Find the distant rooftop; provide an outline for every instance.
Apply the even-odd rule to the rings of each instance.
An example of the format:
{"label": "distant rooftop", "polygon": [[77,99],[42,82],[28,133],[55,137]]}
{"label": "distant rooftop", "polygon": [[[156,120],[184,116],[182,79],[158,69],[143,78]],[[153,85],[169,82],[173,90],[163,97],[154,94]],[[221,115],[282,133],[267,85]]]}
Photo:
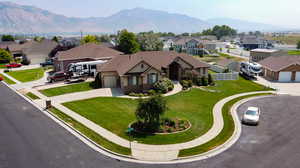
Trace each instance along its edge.
{"label": "distant rooftop", "polygon": [[280,50],[270,49],[254,49],[250,51],[253,52],[258,52],[271,53],[277,52]]}

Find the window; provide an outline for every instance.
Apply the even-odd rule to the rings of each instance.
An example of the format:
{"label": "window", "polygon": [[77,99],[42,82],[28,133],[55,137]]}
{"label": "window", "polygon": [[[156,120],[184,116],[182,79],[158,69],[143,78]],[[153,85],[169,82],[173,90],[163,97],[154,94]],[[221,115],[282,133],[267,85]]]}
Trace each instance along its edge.
{"label": "window", "polygon": [[96,65],[91,65],[91,69],[96,69]]}
{"label": "window", "polygon": [[130,76],[129,79],[128,83],[129,81],[129,85],[135,86],[136,84],[137,86],[137,76]]}
{"label": "window", "polygon": [[144,64],[141,64],[141,68],[143,69],[144,68]]}
{"label": "window", "polygon": [[156,83],[158,79],[156,78],[158,78],[157,75],[158,74],[153,73],[151,74],[149,74],[148,77],[148,84],[152,84]]}
{"label": "window", "polygon": [[87,69],[87,65],[85,63],[83,66],[83,69]]}

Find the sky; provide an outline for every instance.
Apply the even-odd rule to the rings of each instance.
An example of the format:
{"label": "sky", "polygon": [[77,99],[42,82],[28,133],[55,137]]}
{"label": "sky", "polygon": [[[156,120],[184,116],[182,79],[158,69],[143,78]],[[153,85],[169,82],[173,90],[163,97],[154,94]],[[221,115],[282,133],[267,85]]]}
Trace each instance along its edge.
{"label": "sky", "polygon": [[300,28],[300,24],[299,20],[300,16],[300,0],[11,0],[9,1],[25,5],[31,5],[57,13],[72,17],[103,17],[111,15],[123,9],[131,9],[137,7],[141,7],[149,9],[162,10],[167,12],[184,14],[201,19],[218,18],[223,18],[225,17],[265,23],[269,24],[278,25],[291,28]]}

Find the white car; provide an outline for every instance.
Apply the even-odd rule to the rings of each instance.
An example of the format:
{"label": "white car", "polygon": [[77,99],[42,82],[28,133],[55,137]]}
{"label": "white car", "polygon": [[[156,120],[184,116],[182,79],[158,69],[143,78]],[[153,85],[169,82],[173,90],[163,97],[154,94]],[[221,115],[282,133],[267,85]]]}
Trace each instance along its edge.
{"label": "white car", "polygon": [[249,124],[258,125],[260,116],[260,109],[257,107],[248,107],[248,108],[245,112],[243,116],[242,121],[245,124]]}

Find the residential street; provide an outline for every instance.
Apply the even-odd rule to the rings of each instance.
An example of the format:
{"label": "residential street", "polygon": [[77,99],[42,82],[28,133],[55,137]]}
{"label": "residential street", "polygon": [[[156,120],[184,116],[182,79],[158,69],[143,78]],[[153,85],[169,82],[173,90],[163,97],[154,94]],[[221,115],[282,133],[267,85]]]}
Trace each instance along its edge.
{"label": "residential street", "polygon": [[245,108],[251,105],[260,107],[262,111],[262,119],[259,127],[247,126],[243,126],[242,135],[238,142],[226,152],[207,160],[185,164],[171,165],[144,165],[117,161],[96,152],[49,118],[25,100],[12,91],[0,82],[0,168],[66,168],[122,168],[156,168],[160,167],[167,168],[203,168],[238,168],[242,167],[247,168],[263,168],[267,167],[278,168],[292,168],[300,166],[300,148],[299,143],[300,133],[300,125],[297,123],[300,118],[300,97],[280,96],[258,100],[254,100],[243,105],[239,109],[239,113],[243,112]]}

